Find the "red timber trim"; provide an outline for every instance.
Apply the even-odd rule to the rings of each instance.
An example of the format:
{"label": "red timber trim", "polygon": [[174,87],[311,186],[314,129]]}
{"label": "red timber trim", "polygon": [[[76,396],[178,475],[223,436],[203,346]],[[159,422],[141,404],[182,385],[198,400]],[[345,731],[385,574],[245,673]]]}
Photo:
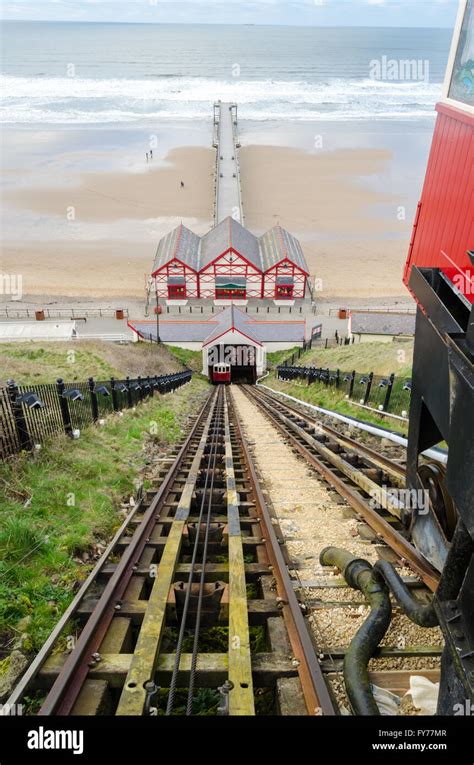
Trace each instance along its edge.
{"label": "red timber trim", "polygon": [[284,242],[282,234],[282,228],[280,224],[277,224],[276,228],[278,229],[278,233],[280,240],[281,248],[285,253],[285,257],[279,262],[283,262],[285,260],[289,261],[293,265],[301,271],[303,271],[308,277],[310,273],[303,270],[292,260],[287,248]]}
{"label": "red timber trim", "polygon": [[303,274],[307,277],[309,277],[309,273],[296,264],[289,256],[286,256],[272,266],[264,272],[264,276],[268,274],[275,269],[276,269],[282,265],[282,263],[288,262],[293,268]]}
{"label": "red timber trim", "polygon": [[[127,326],[136,334],[142,339],[144,339],[144,338],[143,334],[132,325],[131,321],[127,321]],[[150,320],[149,324],[154,323],[156,327],[156,322],[151,322]]]}
{"label": "red timber trim", "polygon": [[472,126],[474,122],[474,116],[473,114],[463,110],[460,108],[450,104],[440,102],[435,107],[437,112]]}
{"label": "red timber trim", "polygon": [[[264,290],[263,297],[268,298],[275,299],[276,295],[277,279],[278,276],[291,276],[294,281],[294,287],[292,299],[303,299],[305,295],[308,276],[306,272],[290,260],[284,259],[267,270],[264,275]],[[287,263],[289,267],[285,269],[281,267],[283,263]]]}
{"label": "red timber trim", "polygon": [[153,278],[157,275],[164,271],[164,270],[169,268],[172,263],[179,263],[184,269],[188,270],[197,275],[200,272],[198,272],[190,266],[185,263],[179,259],[174,257],[165,263],[165,264],[155,271],[150,274]]}
{"label": "red timber trim", "polygon": [[186,290],[186,298],[198,298],[199,294],[198,275],[196,271],[179,260],[174,259],[155,272],[152,276],[155,282],[155,289],[157,289],[159,297],[171,299],[169,292],[169,286],[168,281],[169,277],[178,276],[183,278],[184,283]]}
{"label": "red timber trim", "polygon": [[409,269],[411,268],[411,260],[416,237],[417,228],[421,210],[423,202],[419,201],[417,207],[414,224],[413,225],[411,238],[409,247],[409,251],[407,261],[405,265],[403,280],[405,284],[407,284],[408,276]]}
{"label": "red timber trim", "polygon": [[244,262],[258,274],[263,274],[262,270],[249,261],[248,259],[232,246],[231,246],[221,253],[198,272],[202,275],[209,269],[216,264],[216,262],[230,253],[232,253],[237,256],[241,258]]}
{"label": "red timber trim", "polygon": [[262,347],[263,345],[261,342],[251,337],[245,333],[241,330],[233,326],[230,328],[228,328],[211,340],[206,343],[203,342],[202,348],[212,344],[215,344],[218,339],[226,334],[231,331],[235,331],[243,337],[244,337],[251,342]]}

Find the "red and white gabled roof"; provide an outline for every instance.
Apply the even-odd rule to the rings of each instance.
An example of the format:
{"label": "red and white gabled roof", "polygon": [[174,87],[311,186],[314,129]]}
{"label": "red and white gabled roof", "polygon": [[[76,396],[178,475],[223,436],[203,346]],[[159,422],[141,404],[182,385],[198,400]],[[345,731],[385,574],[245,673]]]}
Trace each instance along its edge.
{"label": "red and white gabled roof", "polygon": [[181,224],[160,241],[152,270],[152,276],[173,261],[178,261],[197,273],[203,271],[225,254],[231,251],[239,255],[262,274],[283,262],[288,262],[301,270],[304,274],[309,275],[308,267],[299,241],[280,226],[276,226],[259,238],[255,236],[230,216],[201,238]]}
{"label": "red and white gabled roof", "polygon": [[203,348],[230,332],[239,334],[247,340],[249,340],[254,344],[259,346],[263,345],[260,341],[252,332],[248,318],[244,313],[237,309],[232,305],[213,318],[217,321],[217,326],[215,326],[209,335],[203,340]]}
{"label": "red and white gabled roof", "polygon": [[177,260],[188,267],[197,272],[199,269],[200,237],[195,234],[181,223],[180,225],[160,240],[157,250],[152,270],[152,276],[163,267],[172,261]]}
{"label": "red and white gabled roof", "polygon": [[201,247],[200,270],[204,269],[223,254],[232,250],[241,256],[257,269],[261,271],[261,262],[258,238],[230,216],[221,222],[201,239]]}
{"label": "red and white gabled roof", "polygon": [[297,239],[279,225],[277,225],[260,237],[259,241],[262,270],[265,272],[283,261],[287,261],[295,265],[308,275],[309,273],[308,269],[301,245]]}

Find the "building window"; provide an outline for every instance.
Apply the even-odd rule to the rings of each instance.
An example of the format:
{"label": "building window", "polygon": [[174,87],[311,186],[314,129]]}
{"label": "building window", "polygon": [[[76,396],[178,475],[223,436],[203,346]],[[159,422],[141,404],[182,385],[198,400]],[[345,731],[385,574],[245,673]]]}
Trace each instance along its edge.
{"label": "building window", "polygon": [[227,285],[223,286],[216,286],[215,295],[215,299],[246,299],[246,288],[241,286],[233,285]]}
{"label": "building window", "polygon": [[452,78],[449,91],[449,98],[474,107],[474,0],[468,0],[455,59]]}
{"label": "building window", "polygon": [[276,284],[275,297],[278,299],[292,299],[294,291],[294,284]]}
{"label": "building window", "polygon": [[184,285],[168,284],[168,299],[186,299],[186,286]]}

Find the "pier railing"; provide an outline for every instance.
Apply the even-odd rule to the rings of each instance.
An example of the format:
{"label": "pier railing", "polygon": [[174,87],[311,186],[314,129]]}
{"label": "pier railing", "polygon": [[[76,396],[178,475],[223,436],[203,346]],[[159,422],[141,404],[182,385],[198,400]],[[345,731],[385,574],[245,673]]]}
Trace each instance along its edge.
{"label": "pier railing", "polygon": [[120,309],[104,308],[89,308],[85,309],[77,308],[48,308],[41,309],[4,307],[6,308],[0,308],[0,319],[34,319],[38,320],[49,319],[63,319],[78,320],[90,318],[111,318],[124,319],[129,318],[129,312],[127,308]]}
{"label": "pier railing", "polygon": [[86,382],[65,383],[61,378],[54,384],[37,384],[29,386],[18,386],[12,379],[5,387],[0,387],[0,460],[4,460],[18,453],[37,449],[50,437],[63,433],[72,438],[78,438],[82,429],[97,422],[110,414],[130,408],[151,397],[156,392],[162,395],[173,391],[190,381],[193,373],[189,370],[176,373],[152,377],[142,377],[96,381],[92,377]]}

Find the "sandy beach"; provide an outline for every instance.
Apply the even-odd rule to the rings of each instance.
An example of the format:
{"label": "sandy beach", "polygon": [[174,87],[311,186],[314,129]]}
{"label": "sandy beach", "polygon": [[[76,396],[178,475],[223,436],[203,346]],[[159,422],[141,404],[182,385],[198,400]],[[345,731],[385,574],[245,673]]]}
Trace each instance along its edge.
{"label": "sandy beach", "polygon": [[[28,131],[24,163],[18,157],[5,167],[2,191],[3,223],[2,273],[22,273],[24,297],[87,299],[98,301],[137,299],[144,294],[144,286],[159,239],[181,221],[201,235],[212,226],[214,151],[211,147],[211,126],[203,126],[198,136],[188,136],[196,145],[174,145],[164,140],[151,163],[132,144],[116,142],[109,151],[100,144],[73,150],[73,136],[67,139],[62,131],[49,133],[47,142],[40,132]],[[404,194],[395,176],[396,155],[388,139],[370,142],[362,131],[361,140],[329,141],[326,150],[314,150],[308,142],[308,131],[290,129],[290,136],[267,134],[261,129],[256,136],[242,124],[241,171],[246,226],[259,235],[278,222],[296,235],[302,243],[313,278],[320,288],[315,298],[324,301],[344,299],[390,302],[396,298],[407,298],[401,281],[418,191],[411,186]],[[185,141],[185,133],[174,140]],[[400,220],[400,207],[406,211]]]}

